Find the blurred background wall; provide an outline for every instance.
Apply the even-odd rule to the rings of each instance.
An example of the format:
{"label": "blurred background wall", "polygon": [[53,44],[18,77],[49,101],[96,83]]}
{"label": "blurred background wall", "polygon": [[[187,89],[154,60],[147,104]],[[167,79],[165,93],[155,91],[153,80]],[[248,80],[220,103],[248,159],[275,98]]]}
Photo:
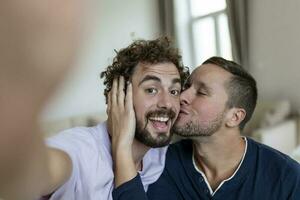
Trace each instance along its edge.
{"label": "blurred background wall", "polygon": [[112,62],[112,59],[115,55],[114,49],[118,50],[125,47],[131,43],[133,39],[137,39],[141,38],[148,39],[153,39],[157,37],[161,34],[158,7],[158,1],[140,0],[129,0],[125,1],[113,0],[94,0],[89,12],[88,27],[89,30],[84,37],[84,45],[80,56],[77,60],[75,69],[70,73],[65,82],[57,93],[49,102],[49,104],[42,117],[44,121],[61,119],[73,116],[84,115],[92,113],[105,113],[106,106],[103,91],[103,81],[99,77],[100,72],[104,70],[106,66]]}
{"label": "blurred background wall", "polygon": [[299,60],[300,56],[300,28],[299,24],[300,14],[300,1],[296,0],[283,1],[281,0],[251,0],[249,3],[249,47],[250,71],[257,80],[259,88],[260,98],[269,100],[280,99],[287,99],[290,101],[294,111],[300,113],[300,64]]}
{"label": "blurred background wall", "polygon": [[[216,40],[212,40],[206,21],[202,29],[198,22],[198,29],[193,31],[190,19],[194,16],[202,19],[196,8],[203,14],[210,9],[221,12],[217,9],[223,9],[230,4],[245,2],[243,14],[247,17],[247,30],[246,34],[248,39],[247,51],[248,61],[247,68],[257,80],[259,91],[259,100],[286,100],[291,104],[292,112],[296,113],[300,111],[300,94],[298,84],[300,76],[300,67],[298,62],[300,43],[299,37],[300,31],[298,24],[300,17],[300,1],[296,0],[283,1],[279,0],[208,0],[129,0],[125,1],[111,0],[93,0],[88,21],[89,30],[84,37],[84,44],[74,70],[69,75],[65,82],[55,96],[50,100],[49,104],[42,117],[46,121],[94,113],[101,113],[105,115],[105,107],[102,81],[98,76],[112,60],[115,55],[114,49],[119,49],[125,47],[135,39],[153,39],[164,34],[171,35],[183,53],[184,63],[191,68],[197,66],[206,58],[218,54],[232,60],[231,53],[208,49],[195,49],[203,44],[209,47],[215,45]],[[223,18],[217,23],[222,24],[218,34],[219,42],[229,37],[222,28],[227,26]]]}
{"label": "blurred background wall", "polygon": [[135,39],[154,39],[165,34],[171,37],[182,52],[184,64],[192,69],[198,66],[206,59],[215,55],[239,62],[252,74],[257,81],[259,92],[259,102],[253,117],[243,133],[294,157],[300,161],[300,93],[299,89],[300,71],[299,57],[300,41],[300,26],[298,25],[300,17],[300,1],[296,0],[285,1],[281,0],[147,0],[92,0],[88,18],[87,30],[83,40],[83,46],[76,62],[76,66],[54,97],[50,100],[42,116],[43,132],[47,137],[62,130],[75,126],[90,126],[106,119],[106,108],[102,81],[98,75],[111,63],[115,54],[114,49],[118,50],[127,46]]}

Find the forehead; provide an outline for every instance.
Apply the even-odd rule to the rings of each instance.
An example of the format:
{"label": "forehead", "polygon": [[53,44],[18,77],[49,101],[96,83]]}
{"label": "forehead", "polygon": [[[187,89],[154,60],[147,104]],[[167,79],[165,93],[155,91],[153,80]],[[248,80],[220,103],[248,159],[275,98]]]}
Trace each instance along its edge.
{"label": "forehead", "polygon": [[152,75],[161,78],[162,80],[166,79],[170,78],[168,79],[180,78],[179,72],[175,65],[172,63],[168,63],[170,62],[166,63],[159,63],[155,64],[143,63],[139,63],[135,68],[135,70],[132,77],[133,80],[137,80],[138,81],[147,75]]}
{"label": "forehead", "polygon": [[205,64],[196,68],[192,73],[189,79],[189,80],[191,83],[200,82],[209,85],[223,85],[228,81],[229,81],[232,76],[232,74],[231,73],[216,65],[212,64]]}

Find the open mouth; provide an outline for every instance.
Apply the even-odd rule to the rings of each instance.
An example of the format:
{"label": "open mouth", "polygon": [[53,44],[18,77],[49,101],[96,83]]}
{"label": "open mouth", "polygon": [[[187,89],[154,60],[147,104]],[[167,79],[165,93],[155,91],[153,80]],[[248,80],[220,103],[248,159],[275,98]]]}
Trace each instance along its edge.
{"label": "open mouth", "polygon": [[172,123],[172,120],[175,119],[176,115],[175,111],[174,111],[170,109],[161,109],[159,110],[151,111],[147,113],[146,117],[151,127],[153,128],[155,132],[160,133],[166,133],[170,131]]}
{"label": "open mouth", "polygon": [[171,122],[170,117],[166,116],[151,116],[147,118],[149,119],[148,120],[152,123],[150,124],[157,130],[161,132],[167,132],[169,128]]}

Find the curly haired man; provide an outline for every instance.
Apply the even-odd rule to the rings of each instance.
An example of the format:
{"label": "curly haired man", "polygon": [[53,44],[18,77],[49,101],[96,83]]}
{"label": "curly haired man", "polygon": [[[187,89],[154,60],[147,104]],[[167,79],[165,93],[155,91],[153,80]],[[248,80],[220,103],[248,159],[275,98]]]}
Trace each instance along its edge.
{"label": "curly haired man", "polygon": [[[50,171],[51,177],[48,181],[48,188],[45,188],[46,199],[80,199],[84,200],[103,199],[112,199],[112,191],[114,187],[113,155],[116,151],[111,148],[113,142],[121,140],[112,140],[110,134],[115,127],[109,126],[114,119],[111,115],[111,102],[115,102],[115,97],[116,93],[112,94],[111,90],[116,91],[116,88],[127,93],[127,97],[131,94],[133,101],[125,105],[133,105],[134,111],[128,114],[135,115],[136,119],[136,128],[132,146],[132,156],[136,169],[140,172],[142,181],[145,189],[152,183],[158,179],[164,167],[166,148],[165,146],[169,143],[171,136],[171,128],[178,115],[180,108],[180,103],[179,99],[182,85],[189,73],[182,64],[181,57],[177,49],[172,46],[170,40],[166,37],[153,40],[139,40],[134,42],[126,48],[120,50],[117,54],[113,61],[101,75],[104,80],[105,89],[104,94],[106,97],[108,118],[107,122],[101,123],[94,127],[86,127],[74,128],[65,131],[51,138],[47,142],[50,161]],[[122,107],[120,111],[126,112],[133,109]],[[124,101],[119,103],[124,106]],[[122,130],[114,132],[122,133]],[[117,145],[119,148],[123,145]],[[118,137],[122,137],[121,133]]]}

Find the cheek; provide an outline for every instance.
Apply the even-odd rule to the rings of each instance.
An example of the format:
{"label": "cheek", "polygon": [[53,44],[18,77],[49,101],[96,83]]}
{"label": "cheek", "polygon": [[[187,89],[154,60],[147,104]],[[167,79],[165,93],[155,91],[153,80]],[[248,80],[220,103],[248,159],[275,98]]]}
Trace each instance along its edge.
{"label": "cheek", "polygon": [[152,101],[148,99],[143,96],[138,94],[139,93],[133,93],[133,105],[135,112],[135,114],[137,118],[137,120],[142,120],[144,118],[145,114],[150,108],[153,103],[150,102]]}
{"label": "cheek", "polygon": [[220,105],[219,107],[217,103],[202,103],[201,105],[197,105],[197,109],[195,111],[199,118],[199,120],[204,122],[208,121],[208,122],[216,118],[222,110],[221,111]]}
{"label": "cheek", "polygon": [[176,100],[175,98],[173,102],[172,100],[172,108],[176,113],[176,117],[179,113],[180,109],[180,100],[178,97]]}

